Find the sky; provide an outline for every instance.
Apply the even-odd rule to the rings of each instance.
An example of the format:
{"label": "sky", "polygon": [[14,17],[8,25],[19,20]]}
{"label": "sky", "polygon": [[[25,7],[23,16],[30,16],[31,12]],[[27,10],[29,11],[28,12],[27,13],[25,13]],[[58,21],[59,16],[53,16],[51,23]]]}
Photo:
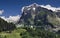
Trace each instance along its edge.
{"label": "sky", "polygon": [[[12,19],[16,17],[19,16],[19,18],[22,12],[21,11],[22,7],[27,6],[31,4],[36,3],[40,5],[47,5],[45,6],[49,5],[48,6],[50,5],[50,7],[57,8],[59,7],[60,9],[60,0],[0,0],[0,17],[3,16],[2,18],[6,19],[7,17],[8,19],[11,18]],[[13,17],[13,18],[12,18],[12,17]]]}

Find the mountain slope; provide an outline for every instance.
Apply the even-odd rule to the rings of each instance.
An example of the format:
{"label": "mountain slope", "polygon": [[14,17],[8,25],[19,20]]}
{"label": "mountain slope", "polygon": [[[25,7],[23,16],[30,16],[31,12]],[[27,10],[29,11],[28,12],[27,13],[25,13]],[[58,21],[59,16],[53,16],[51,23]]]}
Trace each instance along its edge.
{"label": "mountain slope", "polygon": [[60,20],[58,19],[60,19],[56,13],[56,12],[51,11],[53,10],[49,10],[40,6],[39,5],[34,3],[35,4],[33,4],[29,6],[25,6],[22,11],[23,12],[21,17],[18,23],[21,24],[28,25],[26,26],[31,26],[32,25],[33,26],[46,28],[48,29],[55,28],[59,27],[60,23]]}
{"label": "mountain slope", "polygon": [[9,23],[1,18],[0,19],[0,31],[10,31],[14,29],[15,28],[16,28],[14,24],[13,23]]}

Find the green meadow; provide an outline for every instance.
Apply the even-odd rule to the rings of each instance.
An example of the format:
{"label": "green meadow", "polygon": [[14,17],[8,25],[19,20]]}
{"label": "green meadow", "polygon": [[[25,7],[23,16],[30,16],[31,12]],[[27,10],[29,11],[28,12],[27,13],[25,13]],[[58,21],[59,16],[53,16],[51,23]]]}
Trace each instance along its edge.
{"label": "green meadow", "polygon": [[16,29],[10,33],[7,32],[9,31],[5,32],[0,32],[0,38],[21,38],[20,33],[27,31],[24,29]]}

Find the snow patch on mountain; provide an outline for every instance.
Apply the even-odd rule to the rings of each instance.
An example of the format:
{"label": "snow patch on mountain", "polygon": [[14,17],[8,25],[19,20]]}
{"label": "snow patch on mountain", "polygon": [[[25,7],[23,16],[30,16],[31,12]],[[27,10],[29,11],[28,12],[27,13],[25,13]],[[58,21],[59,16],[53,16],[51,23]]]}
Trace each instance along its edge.
{"label": "snow patch on mountain", "polygon": [[52,10],[54,12],[58,12],[59,9],[60,11],[60,7],[54,7],[48,4],[49,5],[41,5],[35,3],[31,4],[32,5],[22,7],[22,13],[23,11],[25,8],[25,7],[29,9],[27,10],[31,9],[28,7],[32,7],[33,9],[34,10],[35,10],[35,6],[39,6],[45,8],[49,10]]}

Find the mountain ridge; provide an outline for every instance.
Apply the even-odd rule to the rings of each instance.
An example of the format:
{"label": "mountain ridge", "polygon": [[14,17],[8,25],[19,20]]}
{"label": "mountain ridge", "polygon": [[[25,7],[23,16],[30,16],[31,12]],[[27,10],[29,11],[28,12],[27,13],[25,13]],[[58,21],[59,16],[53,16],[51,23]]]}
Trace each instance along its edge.
{"label": "mountain ridge", "polygon": [[24,26],[34,26],[39,27],[37,26],[42,27],[45,29],[49,29],[47,30],[51,29],[50,30],[52,29],[52,31],[55,27],[55,29],[59,27],[60,23],[60,20],[58,19],[60,19],[56,13],[57,12],[55,12],[51,10],[49,10],[38,5],[38,4],[35,3],[29,6],[25,6],[23,9],[21,17],[19,21],[18,20],[18,24],[21,24],[19,25],[24,24]]}

